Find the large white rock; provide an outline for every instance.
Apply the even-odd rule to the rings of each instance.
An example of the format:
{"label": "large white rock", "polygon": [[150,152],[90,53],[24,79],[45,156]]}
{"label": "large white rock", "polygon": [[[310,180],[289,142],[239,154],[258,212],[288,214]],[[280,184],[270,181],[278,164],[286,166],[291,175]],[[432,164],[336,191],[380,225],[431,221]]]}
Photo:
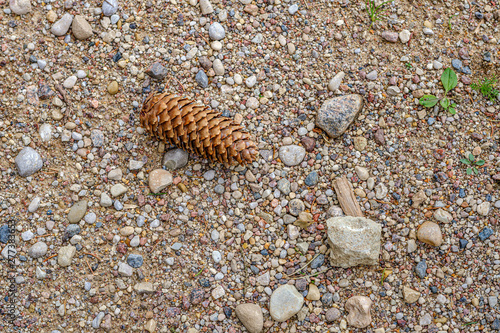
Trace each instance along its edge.
{"label": "large white rock", "polygon": [[283,285],[276,289],[271,296],[270,303],[270,312],[271,316],[275,321],[282,322],[287,320],[299,312],[302,307],[304,302],[304,298],[297,290],[294,286],[286,284],[288,285]]}
{"label": "large white rock", "polygon": [[329,218],[326,222],[327,226],[328,243],[331,248],[330,256],[331,264],[334,266],[346,268],[361,265],[378,265],[381,242],[381,225],[367,218],[346,216]]}

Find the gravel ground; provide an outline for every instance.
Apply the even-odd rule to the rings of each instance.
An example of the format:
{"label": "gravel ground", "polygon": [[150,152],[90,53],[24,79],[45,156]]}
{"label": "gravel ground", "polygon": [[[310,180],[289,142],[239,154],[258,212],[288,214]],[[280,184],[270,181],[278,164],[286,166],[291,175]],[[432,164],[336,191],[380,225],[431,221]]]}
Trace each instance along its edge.
{"label": "gravel ground", "polygon": [[[371,26],[363,1],[234,0],[144,1],[56,1],[0,0],[0,157],[0,243],[2,251],[0,329],[4,332],[92,332],[100,329],[113,332],[363,332],[492,332],[500,330],[498,225],[500,204],[499,101],[488,101],[470,88],[470,83],[499,74],[499,1],[395,1],[387,5],[387,17]],[[163,155],[173,147],[157,142],[139,126],[139,110],[147,94],[162,88],[202,102],[245,125],[261,151],[253,165],[226,168],[197,158],[180,152]],[[344,174],[349,179],[365,216],[381,226],[379,261],[374,265],[343,268],[332,266],[327,220],[342,213],[331,181]],[[360,94],[365,104],[350,126],[335,139],[314,125],[325,100],[351,94]],[[458,104],[456,116],[418,105],[418,98],[425,94],[444,95],[439,76],[447,66],[455,69],[460,83],[448,95]],[[460,159],[471,154],[486,161],[477,175],[468,175]],[[12,234],[17,254],[12,267],[8,265],[8,242]],[[9,323],[5,308],[13,300],[17,318]],[[7,295],[12,275],[18,294]],[[17,221],[14,229],[7,226],[10,219]]]}

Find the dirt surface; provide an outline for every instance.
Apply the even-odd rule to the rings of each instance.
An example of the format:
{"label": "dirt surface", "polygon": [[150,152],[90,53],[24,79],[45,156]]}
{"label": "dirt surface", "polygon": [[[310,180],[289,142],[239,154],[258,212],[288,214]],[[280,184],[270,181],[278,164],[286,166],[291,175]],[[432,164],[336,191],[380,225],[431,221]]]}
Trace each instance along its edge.
{"label": "dirt surface", "polygon": [[[500,330],[498,224],[500,204],[499,99],[490,101],[470,88],[471,83],[499,75],[499,1],[396,1],[384,5],[386,16],[372,26],[363,1],[211,1],[212,12],[195,1],[119,1],[115,16],[104,16],[101,1],[32,2],[26,15],[16,15],[30,2],[0,0],[0,171],[1,311],[1,332],[236,332],[245,331],[244,320],[258,324],[261,318],[247,308],[246,319],[235,311],[238,304],[255,303],[263,311],[263,332],[492,332]],[[261,153],[252,165],[227,168],[190,155],[187,165],[171,171],[172,182],[154,194],[149,183],[150,171],[161,169],[164,153],[174,147],[157,142],[139,126],[139,113],[145,96],[158,89],[184,95],[208,105],[243,124],[253,137]],[[377,265],[343,268],[331,266],[326,219],[342,213],[331,181],[344,174],[350,180],[364,216],[382,225],[380,257]],[[361,94],[365,105],[341,137],[331,138],[314,124],[325,100],[350,94]],[[417,102],[424,94],[445,95],[440,76],[450,66],[458,75],[458,85],[446,95],[458,105],[454,117],[438,106],[427,110]],[[299,294],[281,303],[283,310],[298,307],[286,321],[278,322],[269,307],[271,295],[284,284],[292,284]],[[25,177],[14,160],[27,145],[37,151],[44,165]],[[353,296],[364,296],[373,303],[367,314],[344,305]],[[472,154],[486,163],[470,176],[460,160]],[[83,16],[84,24],[54,29],[65,13]],[[289,153],[302,156],[297,166],[283,163],[294,156],[280,155],[280,147],[291,145]],[[436,223],[424,240],[416,233],[426,220]],[[165,70],[155,78],[145,72],[157,61]],[[15,320],[9,322],[8,303],[15,306]],[[225,33],[208,29],[218,21]],[[7,254],[9,245],[16,249],[15,260]],[[114,6],[111,0],[105,4],[105,15]],[[345,77],[330,82],[341,71]],[[7,291],[17,286],[16,295]]]}

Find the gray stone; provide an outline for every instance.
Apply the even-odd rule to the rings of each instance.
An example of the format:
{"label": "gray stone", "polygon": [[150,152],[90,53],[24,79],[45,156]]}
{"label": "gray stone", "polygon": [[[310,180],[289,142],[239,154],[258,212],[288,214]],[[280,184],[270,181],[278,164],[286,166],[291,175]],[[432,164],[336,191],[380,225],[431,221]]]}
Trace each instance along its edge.
{"label": "gray stone", "polygon": [[145,72],[145,73],[154,79],[161,80],[165,77],[168,73],[167,69],[160,63],[158,62],[154,62]]}
{"label": "gray stone", "polygon": [[225,30],[223,26],[219,23],[217,22],[215,22],[211,24],[209,28],[209,35],[212,40],[222,40],[224,37],[225,39]]}
{"label": "gray stone", "polygon": [[70,223],[77,223],[84,217],[87,210],[88,203],[85,199],[80,201],[76,202],[71,208],[68,214],[68,219]]}
{"label": "gray stone", "polygon": [[76,15],[73,20],[72,25],[72,32],[76,39],[80,40],[84,40],[91,37],[93,33],[92,28],[85,18],[84,17],[80,15]]}
{"label": "gray stone", "polygon": [[353,94],[333,98],[325,101],[318,112],[316,119],[316,126],[324,130],[330,137],[335,138],[341,136],[355,119],[363,107],[363,98],[359,95]]}
{"label": "gray stone", "polygon": [[61,247],[58,253],[58,264],[62,267],[66,267],[70,265],[72,261],[72,259],[76,252],[76,247],[71,245],[67,246]]}
{"label": "gray stone", "polygon": [[104,0],[103,3],[102,7],[102,11],[103,15],[108,16],[110,16],[116,13],[118,9],[118,0]]}
{"label": "gray stone", "polygon": [[121,262],[121,263],[118,264],[118,273],[122,276],[130,277],[133,273],[133,268],[126,263]]}
{"label": "gray stone", "polygon": [[200,87],[205,88],[208,86],[208,78],[206,74],[203,70],[200,69],[196,75],[195,78],[196,81]]}
{"label": "gray stone", "polygon": [[263,317],[262,310],[259,305],[255,304],[248,303],[246,304],[241,304],[236,307],[235,311],[238,318],[250,333],[258,333],[262,332],[263,328]]}
{"label": "gray stone", "polygon": [[102,319],[104,318],[105,314],[105,313],[101,311],[98,314],[93,320],[91,324],[94,329],[96,329],[100,327]]}
{"label": "gray stone", "polygon": [[59,20],[54,23],[51,29],[51,31],[54,35],[58,36],[62,36],[67,33],[71,25],[73,20],[73,16],[68,13],[65,13]]}
{"label": "gray stone", "polygon": [[36,211],[38,208],[40,204],[41,200],[41,198],[37,196],[38,197],[33,198],[28,207],[28,211],[32,213]]}
{"label": "gray stone", "polygon": [[127,264],[134,268],[138,268],[142,266],[143,262],[143,258],[142,255],[136,254],[130,254],[127,258]]}
{"label": "gray stone", "polygon": [[184,167],[187,163],[189,158],[189,154],[183,150],[181,149],[173,149],[166,152],[163,159],[163,164],[167,169],[174,170]]}
{"label": "gray stone", "polygon": [[144,162],[135,160],[130,160],[129,163],[129,170],[134,171],[139,170],[144,166]]}
{"label": "gray stone", "polygon": [[31,4],[30,0],[10,0],[9,3],[9,7],[13,13],[17,14],[18,15],[23,15],[29,13],[31,10]]}
{"label": "gray stone", "polygon": [[302,307],[304,303],[304,298],[297,290],[294,286],[286,284],[279,287],[271,294],[269,309],[272,319],[276,321],[281,322],[285,321],[292,317],[299,312]]}
{"label": "gray stone", "polygon": [[288,10],[289,14],[293,15],[297,12],[299,8],[297,4],[292,4],[294,5],[289,6]]}
{"label": "gray stone", "polygon": [[113,203],[112,199],[110,198],[108,194],[104,193],[101,193],[100,201],[100,205],[103,207],[110,207]]}
{"label": "gray stone", "polygon": [[42,168],[43,162],[41,156],[33,148],[29,147],[24,147],[19,153],[15,159],[15,163],[18,170],[19,175],[23,177],[27,177],[33,174]]}
{"label": "gray stone", "polygon": [[299,214],[305,210],[305,206],[302,200],[296,198],[292,200],[291,200],[289,204],[289,213],[294,216],[298,216]]}
{"label": "gray stone", "polygon": [[112,197],[117,197],[122,195],[126,193],[128,189],[122,184],[117,184],[113,186],[112,186],[110,190]]}
{"label": "gray stone", "polygon": [[215,171],[213,170],[209,170],[207,171],[203,174],[203,178],[208,181],[210,181],[214,179],[215,177]]}
{"label": "gray stone", "polygon": [[372,71],[366,75],[366,79],[371,80],[369,81],[374,81],[378,78],[378,74],[376,70],[374,70]]}
{"label": "gray stone", "polygon": [[46,243],[44,242],[38,242],[31,246],[28,251],[28,255],[33,258],[39,258],[44,256],[47,252],[48,247]]}
{"label": "gray stone", "polygon": [[339,310],[336,308],[330,308],[326,313],[325,317],[327,322],[331,322],[335,321],[339,319],[341,315]]}
{"label": "gray stone", "polygon": [[150,282],[141,282],[134,285],[134,290],[139,294],[151,294],[155,291],[152,283]]}
{"label": "gray stone", "polygon": [[118,181],[122,179],[122,174],[123,176],[122,170],[119,168],[115,168],[117,169],[110,170],[108,173],[108,179]]}
{"label": "gray stone", "polygon": [[333,266],[346,268],[361,265],[377,265],[378,263],[381,241],[381,225],[369,219],[361,217],[342,216],[330,218],[326,221],[328,237],[328,243],[331,247],[330,260]]}
{"label": "gray stone", "polygon": [[453,219],[452,215],[446,211],[440,208],[434,212],[434,215],[433,215],[436,220],[443,223],[450,223]]}
{"label": "gray stone", "polygon": [[213,7],[209,0],[200,0],[199,2],[201,11],[203,15],[205,15],[213,13],[214,11]]}
{"label": "gray stone", "polygon": [[297,145],[289,145],[287,146],[281,146],[279,150],[279,156],[282,162],[287,166],[294,166],[300,164],[303,160],[306,154],[306,150],[302,147]]}
{"label": "gray stone", "polygon": [[69,77],[63,82],[63,87],[69,89],[73,88],[77,81],[77,77],[73,75]]}
{"label": "gray stone", "polygon": [[97,129],[93,129],[91,132],[90,138],[91,138],[93,146],[96,147],[102,147],[104,143],[104,135],[102,131]]}

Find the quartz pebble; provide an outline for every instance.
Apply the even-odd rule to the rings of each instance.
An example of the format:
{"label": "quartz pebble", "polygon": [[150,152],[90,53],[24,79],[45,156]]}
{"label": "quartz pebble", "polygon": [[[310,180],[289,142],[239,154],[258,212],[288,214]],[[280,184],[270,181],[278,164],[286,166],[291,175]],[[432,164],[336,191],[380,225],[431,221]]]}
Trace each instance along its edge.
{"label": "quartz pebble", "polygon": [[18,172],[21,177],[26,177],[30,176],[42,168],[43,164],[42,158],[37,151],[30,147],[24,147],[15,158],[15,164],[17,168]]}
{"label": "quartz pebble", "polygon": [[269,309],[272,319],[276,321],[281,322],[285,321],[292,317],[299,312],[302,307],[304,303],[304,298],[297,290],[294,286],[290,285],[282,285],[275,290],[272,294],[270,300]]}
{"label": "quartz pebble", "polygon": [[90,25],[84,17],[80,15],[76,15],[73,20],[72,25],[72,31],[74,36],[79,40],[83,40],[87,39],[91,37],[93,33],[92,31],[92,27]]}
{"label": "quartz pebble", "polygon": [[173,178],[170,172],[167,171],[162,169],[155,169],[149,173],[149,186],[152,192],[154,193],[158,193],[165,189],[168,186],[173,183]]}
{"label": "quartz pebble", "polygon": [[54,23],[51,29],[51,32],[56,36],[62,36],[67,33],[71,25],[73,20],[73,16],[68,13],[65,13],[59,20]]}

